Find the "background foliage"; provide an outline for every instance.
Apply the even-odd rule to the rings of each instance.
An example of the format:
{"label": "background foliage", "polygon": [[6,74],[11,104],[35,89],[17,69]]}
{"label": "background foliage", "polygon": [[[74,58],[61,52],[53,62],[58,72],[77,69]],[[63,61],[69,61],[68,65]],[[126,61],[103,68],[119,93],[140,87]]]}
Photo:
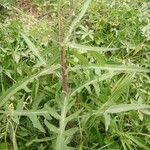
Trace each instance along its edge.
{"label": "background foliage", "polygon": [[[131,150],[135,149],[149,150],[150,144],[150,110],[149,102],[150,98],[150,46],[149,42],[150,38],[150,4],[148,0],[124,0],[120,1],[112,0],[93,0],[90,4],[84,16],[76,26],[71,35],[70,40],[66,49],[66,61],[68,78],[69,92],[68,96],[64,98],[61,85],[60,60],[60,56],[58,34],[58,1],[38,0],[24,0],[20,1],[6,0],[0,0],[0,105],[0,149],[19,149],[23,150],[30,149],[36,149],[43,150],[54,149],[103,150]],[[82,0],[72,1],[64,0],[62,4],[64,29],[65,36],[67,36],[73,21],[81,10],[85,9],[85,4]]]}

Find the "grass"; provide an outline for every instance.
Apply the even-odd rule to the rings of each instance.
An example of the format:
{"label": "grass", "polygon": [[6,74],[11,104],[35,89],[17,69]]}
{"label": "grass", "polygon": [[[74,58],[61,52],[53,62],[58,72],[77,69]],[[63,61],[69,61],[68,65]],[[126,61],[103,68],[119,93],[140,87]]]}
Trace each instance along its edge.
{"label": "grass", "polygon": [[[114,1],[110,2],[105,0],[100,1],[92,0],[83,1],[79,0],[75,1],[62,0],[58,2],[45,0],[40,1],[36,0],[31,1],[24,0],[24,5],[19,2],[13,1],[2,1],[0,5],[0,17],[1,21],[0,26],[0,89],[0,149],[6,150],[11,149],[18,150],[35,149],[44,150],[50,149],[63,150],[71,149],[84,150],[140,150],[148,150],[150,146],[150,116],[150,106],[149,102],[150,96],[150,83],[149,22],[148,12],[150,7],[149,2],[145,0],[123,1],[122,3]],[[25,10],[30,7],[30,12]]]}

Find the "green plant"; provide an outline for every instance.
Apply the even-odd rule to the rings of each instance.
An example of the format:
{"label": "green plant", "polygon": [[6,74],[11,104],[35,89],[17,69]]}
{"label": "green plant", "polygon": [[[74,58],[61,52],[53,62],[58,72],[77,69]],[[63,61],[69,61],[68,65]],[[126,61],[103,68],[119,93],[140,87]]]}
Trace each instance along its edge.
{"label": "green plant", "polygon": [[[34,0],[34,4],[46,15],[46,20],[39,20],[12,5],[12,13],[16,18],[12,17],[6,19],[1,25],[0,34],[0,72],[0,120],[1,128],[0,145],[15,149],[37,149],[41,150],[50,149],[64,150],[69,149],[91,149],[95,150],[100,149],[122,149],[126,150],[139,149],[143,149],[148,150],[150,145],[149,141],[150,137],[149,111],[150,107],[149,102],[149,85],[150,81],[149,76],[150,68],[148,47],[149,49],[148,36],[143,36],[141,29],[143,26],[140,16],[145,10],[145,4],[140,8],[141,3],[145,0],[139,0],[129,1],[123,0],[123,4],[114,0],[111,3],[105,0],[99,1],[94,1],[88,0],[84,1],[81,9],[77,7],[81,1],[70,1],[66,0],[56,1],[40,1]],[[53,8],[53,14],[45,13],[50,12],[46,8]],[[49,25],[47,18],[52,19]],[[78,12],[78,16],[72,16]],[[20,12],[17,16],[15,11]]]}

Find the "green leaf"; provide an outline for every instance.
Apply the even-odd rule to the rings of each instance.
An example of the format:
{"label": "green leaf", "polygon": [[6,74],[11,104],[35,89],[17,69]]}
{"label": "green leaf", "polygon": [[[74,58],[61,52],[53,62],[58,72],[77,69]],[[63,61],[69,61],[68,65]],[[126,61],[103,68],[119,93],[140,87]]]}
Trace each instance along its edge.
{"label": "green leaf", "polygon": [[70,103],[68,101],[67,110],[68,112],[75,103],[77,101],[74,99],[72,99],[72,101],[70,97]]}
{"label": "green leaf", "polygon": [[101,52],[114,51],[119,49],[117,48],[110,48],[96,47],[88,46],[74,43],[69,43],[68,46],[69,47],[71,48],[80,50],[85,52],[88,51],[94,51]]}
{"label": "green leaf", "polygon": [[34,42],[30,42],[32,41],[23,33],[21,34],[25,41],[28,46],[33,53],[39,60],[41,64],[46,66],[46,61],[45,60],[36,47],[33,43]]}
{"label": "green leaf", "polygon": [[106,64],[106,60],[104,55],[101,53],[95,51],[91,51],[90,54],[92,57],[96,58],[97,63],[101,66],[105,65]]}
{"label": "green leaf", "polygon": [[109,114],[118,113],[125,112],[135,110],[150,109],[150,105],[138,104],[117,104],[119,105],[114,105],[109,107],[105,112],[106,113],[111,113]]}
{"label": "green leaf", "polygon": [[86,67],[81,67],[83,66],[79,67],[73,67],[69,69],[71,70],[86,69],[98,69],[103,70],[114,71],[129,72],[144,72],[149,73],[150,71],[150,69],[145,68],[141,67],[134,66],[132,65],[133,66],[121,65],[112,65],[106,64],[102,66],[93,65]]}
{"label": "green leaf", "polygon": [[81,90],[87,86],[95,83],[100,82],[104,80],[112,78],[115,74],[116,76],[116,74],[107,73],[105,74],[104,74],[97,78],[87,82],[80,86],[71,93],[70,96],[72,96],[77,93],[81,91]]}
{"label": "green leaf", "polygon": [[[41,95],[39,95],[38,94],[38,90],[36,88],[36,96],[37,94],[38,96],[34,99],[34,100],[32,104],[32,109],[36,110],[37,109],[38,109],[40,103],[42,102],[44,96],[43,92]],[[33,90],[32,91],[33,93]],[[35,92],[35,91],[34,90],[34,92]]]}
{"label": "green leaf", "polygon": [[24,89],[25,86],[30,82],[31,82],[38,77],[48,74],[50,74],[54,73],[55,70],[61,67],[59,66],[61,65],[58,65],[54,66],[49,67],[51,68],[45,69],[43,70],[38,73],[33,75],[29,77],[27,77],[21,80],[16,83],[10,88],[1,96],[0,97],[0,107],[2,107],[9,99],[9,98],[19,91],[19,90]]}
{"label": "green leaf", "polygon": [[145,114],[150,115],[150,109],[144,109],[140,110],[141,112]]}
{"label": "green leaf", "polygon": [[59,120],[60,119],[60,115],[51,107],[49,107],[46,103],[45,106],[44,106],[46,110],[47,110],[50,115]]}
{"label": "green leaf", "polygon": [[111,95],[108,101],[117,101],[119,97],[120,97],[122,93],[127,91],[128,92],[127,90],[126,90],[129,85],[131,82],[134,76],[134,74],[128,74],[126,75],[120,78],[122,79],[118,80],[114,86],[111,91]]}
{"label": "green leaf", "polygon": [[67,130],[65,130],[64,134],[68,136],[72,136],[74,134],[78,131],[78,128],[71,128]]}
{"label": "green leaf", "polygon": [[[15,115],[28,116],[32,115],[43,116],[49,114],[48,111],[47,111],[43,109],[36,110],[32,109],[28,110],[16,111],[17,110],[13,111],[13,114],[11,115]],[[5,112],[6,114],[10,114],[12,112]]]}
{"label": "green leaf", "polygon": [[98,83],[94,83],[93,86],[95,90],[97,96],[99,96],[100,92],[100,88]]}
{"label": "green leaf", "polygon": [[78,24],[83,17],[87,10],[91,2],[91,0],[85,0],[85,1],[82,7],[80,12],[77,16],[73,21],[71,25],[70,26],[69,30],[64,42],[66,44],[70,39],[71,33],[72,35],[73,29],[74,31],[77,24]]}
{"label": "green leaf", "polygon": [[78,52],[74,52],[73,55],[84,65],[88,64],[88,60],[87,57],[86,57],[82,55]]}
{"label": "green leaf", "polygon": [[53,132],[56,133],[60,134],[58,133],[60,133],[59,129],[50,123],[45,119],[44,122],[48,129]]}
{"label": "green leaf", "polygon": [[140,147],[144,149],[145,150],[149,150],[149,148],[150,147],[146,146],[145,142],[144,142],[141,140],[137,138],[130,135],[127,135],[128,139],[129,137],[130,139],[131,140],[135,143]]}
{"label": "green leaf", "polygon": [[55,136],[50,136],[52,137],[46,137],[38,139],[37,136],[35,139],[31,139],[31,141],[28,141],[25,145],[28,147],[34,143],[47,142],[52,140],[56,138]]}
{"label": "green leaf", "polygon": [[8,150],[8,146],[7,143],[0,143],[0,150]]}
{"label": "green leaf", "polygon": [[28,116],[32,123],[34,127],[38,129],[42,132],[45,133],[45,130],[41,124],[37,116],[37,115],[32,114],[31,116],[31,114],[29,115]]}
{"label": "green leaf", "polygon": [[111,118],[111,116],[109,114],[105,113],[104,112],[105,125],[105,130],[107,131],[110,124]]}
{"label": "green leaf", "polygon": [[65,122],[68,122],[78,117],[78,116],[81,112],[83,110],[79,110],[74,113],[65,118]]}
{"label": "green leaf", "polygon": [[12,114],[9,114],[13,116],[11,117],[14,122],[18,124],[19,124],[19,118],[21,114],[22,110],[23,112],[24,103],[25,93],[22,98],[21,98],[17,104],[17,107],[15,111],[20,112],[20,114],[16,115],[15,116],[12,111]]}

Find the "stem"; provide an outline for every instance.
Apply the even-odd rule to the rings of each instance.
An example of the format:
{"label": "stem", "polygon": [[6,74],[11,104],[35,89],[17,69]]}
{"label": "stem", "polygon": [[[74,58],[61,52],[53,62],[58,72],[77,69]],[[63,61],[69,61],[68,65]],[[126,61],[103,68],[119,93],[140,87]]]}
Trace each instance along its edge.
{"label": "stem", "polygon": [[63,147],[65,147],[64,142],[65,138],[64,140],[64,133],[66,125],[65,120],[67,112],[67,102],[68,100],[66,96],[63,103],[63,106],[61,112],[60,125],[60,129],[59,127],[60,131],[60,135],[59,133],[56,144],[56,150],[63,150]]}
{"label": "stem", "polygon": [[61,71],[62,81],[62,86],[65,97],[68,93],[68,88],[67,77],[66,68],[67,70],[66,66],[65,61],[66,63],[65,54],[65,45],[61,43],[65,42],[64,41],[64,24],[63,17],[62,8],[63,4],[62,1],[64,0],[60,0],[59,2],[58,15],[58,20],[59,32],[59,36],[58,34],[59,38],[59,42],[60,44],[59,48],[61,53],[60,56]]}

